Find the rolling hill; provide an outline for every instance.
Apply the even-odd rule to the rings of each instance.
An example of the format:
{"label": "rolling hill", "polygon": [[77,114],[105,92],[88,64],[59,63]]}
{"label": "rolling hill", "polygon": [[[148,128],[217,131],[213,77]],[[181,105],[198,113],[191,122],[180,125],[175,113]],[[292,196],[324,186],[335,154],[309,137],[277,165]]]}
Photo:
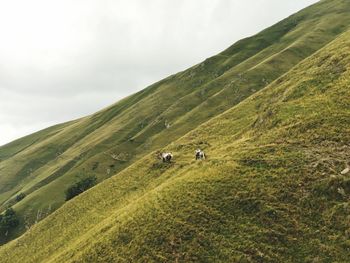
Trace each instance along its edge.
{"label": "rolling hill", "polygon": [[[9,238],[14,238],[30,227],[24,235],[0,248],[0,257],[3,262],[230,262],[242,261],[267,262],[344,262],[350,257],[349,197],[350,193],[350,177],[341,173],[350,163],[350,108],[348,100],[350,93],[350,2],[345,0],[324,0],[247,39],[240,41],[221,53],[185,71],[169,77],[93,115],[67,123],[58,125],[18,140],[0,148],[0,200],[3,209],[11,203],[21,218],[21,225]],[[64,192],[76,179],[94,174],[101,183],[65,204]],[[173,152],[175,158],[172,164],[163,164],[156,157],[156,153],[165,150]],[[193,150],[199,147],[205,150],[209,158],[202,162],[194,161]],[[15,196],[24,192],[27,196],[16,204]]]}

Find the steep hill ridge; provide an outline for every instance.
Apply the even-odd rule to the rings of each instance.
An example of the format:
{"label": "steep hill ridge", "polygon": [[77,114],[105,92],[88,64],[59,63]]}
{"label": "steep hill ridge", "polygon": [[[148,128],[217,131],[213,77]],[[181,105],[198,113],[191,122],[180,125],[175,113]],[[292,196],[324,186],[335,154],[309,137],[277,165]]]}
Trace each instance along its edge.
{"label": "steep hill ridge", "polygon": [[253,37],[240,41],[225,51],[190,69],[172,76],[93,115],[68,123],[53,127],[0,148],[0,202],[3,208],[12,203],[15,196],[22,191],[28,196],[14,206],[21,217],[21,226],[12,237],[19,235],[25,230],[25,225],[29,226],[64,204],[64,190],[79,177],[91,174],[97,175],[100,181],[120,172],[144,156],[176,140],[203,123],[229,109],[264,87],[288,71],[294,66],[347,30],[350,24],[350,2],[343,0],[323,1],[296,14]]}
{"label": "steep hill ridge", "polygon": [[[20,238],[0,248],[0,255],[4,262],[89,262],[306,262],[345,262],[350,258],[349,227],[348,223],[350,188],[350,175],[339,175],[350,159],[350,110],[348,100],[350,93],[350,30],[261,91],[195,129],[167,147],[176,156],[175,163],[168,165],[159,163],[151,153],[121,172],[73,200],[67,203]],[[193,161],[193,149],[200,146],[209,154],[209,160],[203,162]]]}

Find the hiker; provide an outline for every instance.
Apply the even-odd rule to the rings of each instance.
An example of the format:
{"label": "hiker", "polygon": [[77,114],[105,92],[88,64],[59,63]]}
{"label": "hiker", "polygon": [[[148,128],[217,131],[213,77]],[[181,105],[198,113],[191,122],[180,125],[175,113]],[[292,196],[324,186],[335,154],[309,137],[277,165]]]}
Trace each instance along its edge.
{"label": "hiker", "polygon": [[205,158],[205,154],[202,150],[198,149],[195,151],[195,156],[196,160],[204,160]]}
{"label": "hiker", "polygon": [[173,155],[170,153],[162,153],[161,156],[162,161],[165,162],[170,163],[172,158],[173,158]]}

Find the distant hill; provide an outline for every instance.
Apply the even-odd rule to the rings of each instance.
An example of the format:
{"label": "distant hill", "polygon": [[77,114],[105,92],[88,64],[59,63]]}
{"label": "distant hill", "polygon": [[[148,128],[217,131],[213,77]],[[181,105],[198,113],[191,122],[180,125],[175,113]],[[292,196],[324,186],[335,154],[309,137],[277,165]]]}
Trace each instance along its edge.
{"label": "distant hill", "polygon": [[[350,109],[348,99],[350,95],[350,2],[345,0],[325,0],[305,9],[255,36],[238,42],[223,52],[185,71],[169,77],[91,116],[52,127],[9,144],[0,148],[0,200],[4,209],[11,204],[20,217],[21,225],[8,238],[13,238],[23,233],[26,226],[30,228],[24,235],[0,248],[0,257],[3,262],[244,262],[346,262],[350,257],[350,230],[348,222],[350,187],[350,173],[340,174],[350,163]],[[75,182],[91,175],[98,177],[99,184],[81,195],[65,203],[65,190]],[[162,151],[172,151],[175,160],[170,164],[164,164],[155,156]],[[209,157],[204,161],[194,161],[195,148],[203,148]],[[25,198],[16,203],[16,195],[25,193]]]}

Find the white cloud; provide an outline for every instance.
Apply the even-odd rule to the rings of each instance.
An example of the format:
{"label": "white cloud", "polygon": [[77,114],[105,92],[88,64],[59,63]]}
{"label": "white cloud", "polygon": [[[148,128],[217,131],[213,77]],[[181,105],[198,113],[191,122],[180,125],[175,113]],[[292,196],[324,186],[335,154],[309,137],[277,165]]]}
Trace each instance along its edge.
{"label": "white cloud", "polygon": [[107,0],[62,0],[58,1],[48,0],[0,0],[0,145],[49,125],[79,117],[93,112],[168,75],[184,69],[223,50],[241,38],[254,34],[317,0],[284,1],[276,0]]}

